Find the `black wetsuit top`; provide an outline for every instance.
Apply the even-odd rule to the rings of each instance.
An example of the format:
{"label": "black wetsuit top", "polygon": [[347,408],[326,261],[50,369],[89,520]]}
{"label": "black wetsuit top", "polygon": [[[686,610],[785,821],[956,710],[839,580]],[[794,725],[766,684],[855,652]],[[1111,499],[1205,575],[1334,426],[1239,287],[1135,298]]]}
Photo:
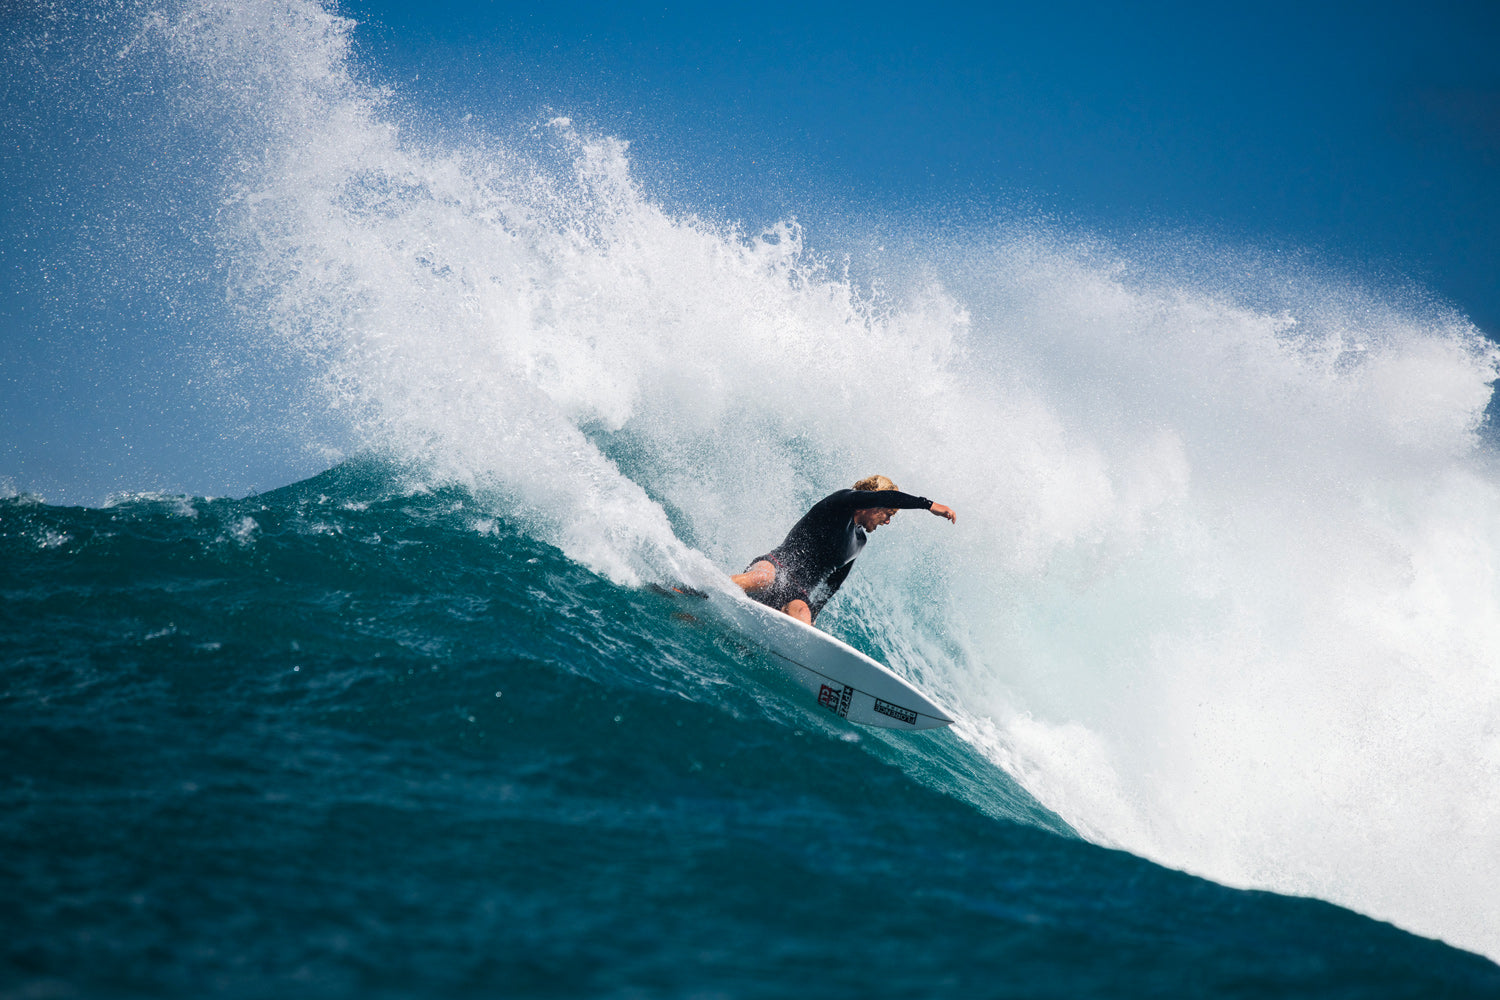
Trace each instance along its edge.
{"label": "black wetsuit top", "polygon": [[769,561],[776,567],[776,580],[766,589],[748,594],[752,599],[780,610],[792,600],[800,599],[807,602],[814,618],[843,583],[867,539],[867,532],[852,519],[856,511],[870,508],[931,509],[933,501],[898,491],[860,491],[849,489],[833,493],[817,503],[796,523],[780,546],[750,562]]}

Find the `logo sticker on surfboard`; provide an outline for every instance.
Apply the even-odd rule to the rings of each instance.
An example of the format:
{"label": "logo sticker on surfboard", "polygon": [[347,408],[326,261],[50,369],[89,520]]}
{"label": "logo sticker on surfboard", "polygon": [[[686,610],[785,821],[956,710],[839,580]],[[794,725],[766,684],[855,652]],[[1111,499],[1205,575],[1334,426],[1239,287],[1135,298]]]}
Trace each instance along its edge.
{"label": "logo sticker on surfboard", "polygon": [[900,706],[875,698],[874,711],[910,725],[915,725],[917,721],[917,713]]}
{"label": "logo sticker on surfboard", "polygon": [[818,704],[827,708],[841,717],[847,717],[854,689],[850,686],[842,685],[837,687],[824,684],[819,691]]}

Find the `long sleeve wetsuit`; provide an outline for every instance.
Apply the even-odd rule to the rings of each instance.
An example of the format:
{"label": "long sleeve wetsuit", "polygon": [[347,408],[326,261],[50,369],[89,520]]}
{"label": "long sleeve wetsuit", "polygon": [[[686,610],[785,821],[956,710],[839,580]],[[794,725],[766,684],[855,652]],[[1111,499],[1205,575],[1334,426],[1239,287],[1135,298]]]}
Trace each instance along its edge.
{"label": "long sleeve wetsuit", "polygon": [[796,523],[780,546],[750,562],[769,561],[776,567],[776,577],[771,587],[747,594],[753,599],[781,611],[792,600],[800,599],[807,602],[814,618],[842,584],[867,541],[867,532],[852,519],[856,511],[869,508],[930,509],[933,504],[931,500],[897,491],[860,491],[849,489],[833,493],[817,503]]}

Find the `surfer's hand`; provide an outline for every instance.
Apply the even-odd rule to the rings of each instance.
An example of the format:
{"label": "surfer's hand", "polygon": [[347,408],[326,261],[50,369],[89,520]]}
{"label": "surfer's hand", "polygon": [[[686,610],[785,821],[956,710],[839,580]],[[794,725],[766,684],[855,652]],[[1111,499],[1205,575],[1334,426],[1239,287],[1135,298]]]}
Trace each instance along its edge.
{"label": "surfer's hand", "polygon": [[956,515],[954,511],[945,505],[938,503],[933,503],[930,510],[933,514],[947,519],[956,525]]}

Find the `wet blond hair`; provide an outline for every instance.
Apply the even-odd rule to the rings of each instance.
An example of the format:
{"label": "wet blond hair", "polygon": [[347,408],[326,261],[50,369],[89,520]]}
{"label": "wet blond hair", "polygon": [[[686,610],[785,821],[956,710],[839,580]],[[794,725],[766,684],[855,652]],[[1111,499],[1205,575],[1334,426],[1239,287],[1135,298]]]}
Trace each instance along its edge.
{"label": "wet blond hair", "polygon": [[860,491],[889,491],[899,489],[891,479],[883,475],[875,474],[860,480],[854,484],[853,489]]}

